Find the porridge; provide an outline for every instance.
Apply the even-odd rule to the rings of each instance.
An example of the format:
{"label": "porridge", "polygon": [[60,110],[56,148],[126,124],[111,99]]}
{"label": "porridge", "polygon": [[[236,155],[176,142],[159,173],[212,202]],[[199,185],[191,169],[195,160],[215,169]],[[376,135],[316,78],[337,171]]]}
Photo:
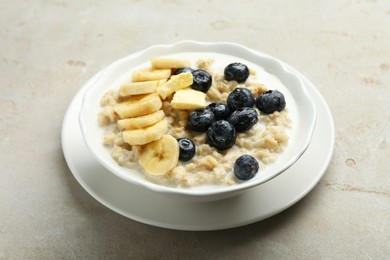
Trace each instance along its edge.
{"label": "porridge", "polygon": [[[143,66],[132,71],[132,80],[106,92],[101,99],[101,110],[98,116],[100,126],[106,130],[102,143],[111,151],[112,158],[122,167],[138,168],[152,181],[175,187],[188,187],[206,184],[219,184],[232,185],[252,178],[269,164],[273,163],[288,145],[291,122],[284,95],[277,89],[282,83],[258,66],[242,60],[237,63],[235,58],[220,54],[201,53],[197,54],[181,54],[155,58]],[[272,78],[266,85],[263,77]]]}

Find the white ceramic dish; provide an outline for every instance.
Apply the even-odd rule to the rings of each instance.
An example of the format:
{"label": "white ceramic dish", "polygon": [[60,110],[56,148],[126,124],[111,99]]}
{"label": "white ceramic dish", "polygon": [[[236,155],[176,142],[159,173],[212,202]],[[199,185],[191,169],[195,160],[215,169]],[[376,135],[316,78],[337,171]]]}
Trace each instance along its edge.
{"label": "white ceramic dish", "polygon": [[181,230],[216,230],[236,227],[256,222],[274,215],[293,205],[311,191],[325,173],[333,153],[335,133],[332,116],[324,99],[312,84],[303,78],[309,93],[315,102],[317,110],[317,123],[312,140],[307,150],[299,160],[282,174],[263,184],[248,190],[237,196],[216,202],[198,203],[180,201],[160,195],[154,192],[129,183],[114,175],[101,165],[86,147],[80,130],[78,126],[78,113],[81,106],[83,94],[93,80],[86,84],[77,94],[69,106],[63,121],[62,134],[62,143],[64,155],[71,172],[82,187],[94,198],[108,208],[126,217],[139,222],[159,227]]}
{"label": "white ceramic dish", "polygon": [[[115,62],[102,72],[100,76],[86,90],[80,112],[80,123],[85,142],[92,153],[100,163],[115,175],[129,182],[163,194],[172,195],[177,198],[198,201],[208,201],[220,199],[235,195],[247,189],[266,182],[280,174],[293,164],[304,152],[310,143],[316,120],[316,110],[314,104],[301,80],[291,68],[284,63],[268,55],[254,51],[240,45],[229,43],[204,43],[189,41],[185,41],[170,45],[157,45],[126,57]],[[251,180],[230,186],[215,186],[211,188],[195,187],[186,189],[169,187],[150,182],[146,179],[144,174],[136,170],[122,167],[113,160],[108,149],[102,145],[103,131],[97,124],[97,114],[101,110],[100,101],[103,94],[109,89],[118,88],[119,84],[118,79],[128,80],[131,70],[147,62],[154,57],[182,53],[195,52],[219,53],[238,57],[262,67],[269,73],[275,75],[287,88],[281,91],[288,97],[287,104],[293,123],[293,129],[288,146],[275,163],[268,166],[259,174]]]}

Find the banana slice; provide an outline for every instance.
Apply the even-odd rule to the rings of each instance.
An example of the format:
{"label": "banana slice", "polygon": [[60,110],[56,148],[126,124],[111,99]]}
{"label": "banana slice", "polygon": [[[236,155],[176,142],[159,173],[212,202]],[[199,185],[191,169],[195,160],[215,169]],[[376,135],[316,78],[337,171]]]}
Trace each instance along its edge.
{"label": "banana slice", "polygon": [[193,109],[202,108],[206,107],[206,94],[200,91],[194,90],[190,88],[186,88],[186,89],[179,90],[175,93],[171,102],[171,106],[175,109],[191,110]]}
{"label": "banana slice", "polygon": [[162,80],[150,81],[140,82],[128,83],[122,84],[119,90],[119,95],[120,97],[124,97],[134,95],[145,94],[152,93],[156,92],[158,86],[160,86],[164,84],[167,80]]}
{"label": "banana slice", "polygon": [[191,66],[191,62],[188,60],[182,59],[162,58],[153,58],[155,59],[151,59],[151,64],[153,68],[160,69],[182,68]]}
{"label": "banana slice", "polygon": [[152,175],[163,175],[170,171],[177,165],[179,156],[179,146],[177,140],[173,136],[169,135],[165,135],[160,139],[150,143],[144,146],[139,158],[139,163],[143,168],[146,172]]}
{"label": "banana slice", "polygon": [[132,81],[134,82],[151,81],[155,80],[168,79],[171,75],[171,70],[169,69],[153,70],[155,69],[140,69],[142,70],[135,71],[133,72],[132,77]]}
{"label": "banana slice", "polygon": [[168,130],[168,123],[166,119],[164,119],[151,126],[145,128],[132,130],[127,130],[123,131],[122,135],[123,141],[131,145],[143,145],[149,143],[150,143],[161,138],[161,137],[165,135]]}
{"label": "banana slice", "polygon": [[129,130],[138,129],[153,125],[162,120],[165,116],[164,112],[160,110],[151,114],[139,117],[124,119],[118,120],[117,123],[118,127],[121,129]]}
{"label": "banana slice", "polygon": [[162,102],[160,98],[155,92],[151,94],[132,96],[127,100],[114,106],[114,110],[118,115],[121,119],[127,118],[131,118],[145,115],[153,113],[159,110],[162,106]]}
{"label": "banana slice", "polygon": [[185,72],[187,73],[182,73],[177,75],[173,75],[165,84],[160,87],[157,88],[157,92],[163,100],[164,100],[173,93],[178,90],[181,89],[185,88],[193,84],[193,76],[191,72]]}

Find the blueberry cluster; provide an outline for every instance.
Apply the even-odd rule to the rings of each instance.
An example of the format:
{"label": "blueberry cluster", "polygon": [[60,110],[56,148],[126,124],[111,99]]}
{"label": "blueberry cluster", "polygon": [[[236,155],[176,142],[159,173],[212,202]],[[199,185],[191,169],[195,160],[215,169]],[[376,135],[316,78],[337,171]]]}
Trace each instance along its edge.
{"label": "blueberry cluster", "polygon": [[250,90],[243,88],[237,88],[228,95],[227,104],[219,103],[212,103],[203,109],[197,109],[191,112],[189,115],[187,123],[188,129],[198,132],[206,132],[206,140],[209,145],[219,150],[225,150],[230,148],[235,144],[237,132],[245,132],[255,125],[258,121],[258,114],[254,108],[255,100]]}
{"label": "blueberry cluster", "polygon": [[212,103],[205,108],[197,109],[191,112],[187,120],[187,125],[188,129],[193,131],[200,132],[206,132],[206,137],[207,143],[219,150],[225,150],[233,146],[236,140],[236,129],[228,120],[231,114],[229,107],[227,105],[220,103]]}
{"label": "blueberry cluster", "polygon": [[[206,142],[211,146],[221,151],[229,149],[235,144],[237,132],[245,132],[252,128],[258,121],[258,112],[252,107],[256,106],[263,113],[270,114],[276,111],[282,111],[286,105],[285,99],[283,94],[277,90],[270,90],[260,95],[255,98],[249,89],[242,87],[237,87],[228,95],[227,104],[219,103],[211,103],[205,108],[195,110],[190,113],[187,122],[187,129],[198,132],[206,132]],[[236,161],[234,167],[234,173],[236,177],[241,180],[247,180],[253,178],[258,171],[259,165],[256,159],[246,154],[239,157]],[[183,68],[175,71],[174,74],[178,74],[190,71],[194,77],[194,82],[192,88],[206,93],[212,84],[212,78],[209,73],[201,69],[195,70],[191,68]],[[247,66],[237,62],[227,65],[224,71],[224,78],[228,81],[234,80],[240,83],[245,82],[249,76],[249,70]],[[179,159],[183,161],[189,161],[195,154],[195,146],[191,139],[185,138],[178,139],[180,151],[180,155]]]}
{"label": "blueberry cluster", "polygon": [[[270,114],[276,111],[282,111],[286,105],[285,98],[283,94],[277,90],[269,90],[254,99],[249,90],[244,88],[237,88],[228,96],[228,104],[231,109],[235,110],[241,107],[251,107],[255,104],[258,109],[263,113]],[[244,83],[249,76],[249,70],[246,65],[239,63],[232,63],[225,67],[224,76],[225,80],[229,81],[234,80],[240,83]]]}

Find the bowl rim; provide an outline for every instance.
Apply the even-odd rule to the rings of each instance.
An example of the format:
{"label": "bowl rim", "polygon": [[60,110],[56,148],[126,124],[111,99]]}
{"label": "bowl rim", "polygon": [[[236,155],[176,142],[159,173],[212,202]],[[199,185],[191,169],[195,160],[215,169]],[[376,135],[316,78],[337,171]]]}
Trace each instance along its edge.
{"label": "bowl rim", "polygon": [[[268,54],[255,50],[249,48],[243,45],[231,42],[224,41],[210,42],[205,42],[190,40],[184,40],[169,44],[156,44],[121,58],[115,61],[102,70],[100,74],[85,92],[82,101],[81,108],[79,114],[79,123],[84,141],[91,152],[101,165],[120,178],[133,184],[147,188],[156,192],[189,196],[207,196],[218,195],[246,190],[271,180],[281,174],[295,163],[304,153],[307,149],[312,139],[316,123],[317,114],[315,105],[300,77],[296,73],[297,70],[280,60]],[[153,51],[153,50],[178,48],[185,46],[186,48],[195,47],[201,47],[205,48],[216,47],[221,47],[239,50],[258,56],[262,58],[266,58],[275,62],[285,71],[293,75],[299,82],[301,89],[310,105],[313,113],[311,122],[307,127],[309,133],[298,153],[291,157],[285,165],[273,173],[267,178],[250,181],[242,182],[238,184],[226,186],[222,188],[213,190],[198,190],[183,188],[177,188],[155,183],[149,180],[145,179],[140,180],[131,178],[131,175],[123,171],[118,172],[115,168],[111,166],[111,163],[103,159],[93,148],[88,138],[88,127],[85,123],[83,116],[85,116],[85,108],[88,101],[88,94],[93,88],[94,84],[112,72],[119,65],[130,59],[134,59]],[[225,51],[222,54],[234,55]]]}

